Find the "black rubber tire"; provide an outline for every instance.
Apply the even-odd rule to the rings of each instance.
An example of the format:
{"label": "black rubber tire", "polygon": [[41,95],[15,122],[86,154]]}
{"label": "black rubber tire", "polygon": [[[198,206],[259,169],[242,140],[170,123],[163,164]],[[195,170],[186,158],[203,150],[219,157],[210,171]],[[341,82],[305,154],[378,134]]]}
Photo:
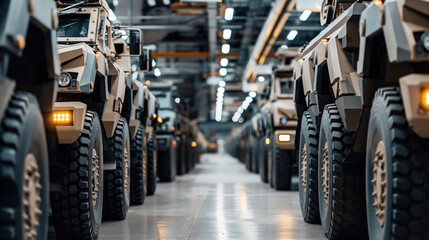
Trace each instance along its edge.
{"label": "black rubber tire", "polygon": [[[113,137],[108,139],[108,148],[105,152],[107,156],[114,158],[116,165],[116,170],[105,170],[104,175],[104,197],[103,216],[103,220],[121,220],[125,219],[130,205],[130,168],[131,164],[130,138],[128,124],[124,118],[120,118],[116,127]],[[128,182],[128,187],[123,186]],[[128,158],[128,164],[127,161],[127,156]]]}
{"label": "black rubber tire", "polygon": [[252,169],[254,173],[259,174],[259,151],[261,150],[259,138],[254,137],[252,149]]}
{"label": "black rubber tire", "polygon": [[184,175],[186,171],[185,163],[184,158],[185,160],[185,149],[183,143],[185,142],[180,138],[182,137],[176,137],[175,139],[177,143],[176,154],[177,158],[176,169],[177,169],[176,174],[179,176]]}
{"label": "black rubber tire", "polygon": [[[429,164],[427,160],[429,144],[417,136],[409,127],[406,120],[400,92],[396,87],[378,89],[373,100],[368,130],[366,164],[366,179],[367,213],[369,233],[373,239],[429,239],[429,186]],[[373,169],[374,149],[380,140],[384,142],[386,163],[386,208],[385,221],[382,228],[378,222],[373,205],[375,200],[372,195],[373,187],[371,181],[373,177]]]}
{"label": "black rubber tire", "polygon": [[150,196],[154,195],[156,191],[157,179],[157,143],[155,135],[155,133],[152,133],[152,135],[150,138],[148,145],[148,169],[147,167],[148,172],[147,191],[147,195]]}
{"label": "black rubber tire", "polygon": [[[325,106],[322,117],[319,136],[318,159],[318,196],[320,217],[325,236],[329,239],[363,239],[367,238],[367,227],[365,210],[364,185],[364,173],[358,171],[363,168],[356,165],[344,164],[346,153],[350,152],[352,145],[352,133],[346,132],[339,112],[335,104],[330,104]],[[325,201],[322,183],[322,164],[324,156],[324,151],[325,143],[327,143],[329,176],[328,201]]]}
{"label": "black rubber tire", "polygon": [[290,190],[291,186],[291,181],[293,173],[293,164],[294,160],[293,155],[293,150],[284,150],[280,149],[276,142],[275,138],[273,136],[272,141],[273,141],[271,145],[272,149],[272,160],[271,158],[272,166],[272,187],[276,190]]}
{"label": "black rubber tire", "polygon": [[33,95],[26,93],[15,93],[11,98],[7,107],[1,120],[0,131],[0,228],[0,239],[25,239],[24,225],[25,221],[22,216],[27,210],[23,203],[24,169],[26,166],[26,160],[28,156],[34,156],[36,160],[38,169],[34,169],[33,177],[36,172],[40,173],[39,184],[41,185],[40,194],[41,201],[39,207],[41,214],[38,218],[39,224],[37,231],[36,239],[47,239],[49,207],[49,172],[48,151],[43,121],[37,100]]}
{"label": "black rubber tire", "polygon": [[273,145],[273,135],[270,131],[267,136],[267,137],[270,141],[268,145],[267,146],[268,150],[267,151],[267,174],[268,182],[271,188],[275,187],[274,186],[273,175]]}
{"label": "black rubber tire", "polygon": [[[98,235],[102,218],[103,196],[103,147],[101,126],[96,112],[87,111],[85,115],[84,126],[80,137],[74,143],[60,146],[61,157],[64,164],[63,169],[63,175],[62,192],[51,192],[53,223],[57,239],[98,239]],[[93,191],[92,187],[93,177],[93,149],[97,152],[99,163],[99,179],[98,177],[99,188],[95,205],[93,203],[92,195]]]}
{"label": "black rubber tire", "polygon": [[160,181],[161,182],[171,182],[175,180],[176,174],[176,152],[175,154],[176,149],[171,146],[165,151],[158,151],[158,161],[157,174]]}
{"label": "black rubber tire", "polygon": [[261,180],[264,183],[268,183],[268,158],[267,160],[268,152],[268,145],[266,145],[265,141],[265,137],[262,137],[260,141],[261,150],[259,153],[259,172]]}
{"label": "black rubber tire", "polygon": [[134,139],[131,143],[131,171],[130,180],[131,178],[130,201],[131,205],[140,205],[144,204],[147,188],[147,149],[144,140],[145,131],[144,126],[140,126]]}
{"label": "black rubber tire", "polygon": [[[318,201],[318,137],[316,128],[312,121],[309,113],[306,110],[303,114],[300,133],[299,153],[298,162],[298,170],[299,182],[298,186],[301,211],[305,222],[310,223],[320,223],[320,219]],[[306,159],[306,185],[304,190],[302,182],[303,178],[302,176],[303,158],[304,147],[305,145]]]}

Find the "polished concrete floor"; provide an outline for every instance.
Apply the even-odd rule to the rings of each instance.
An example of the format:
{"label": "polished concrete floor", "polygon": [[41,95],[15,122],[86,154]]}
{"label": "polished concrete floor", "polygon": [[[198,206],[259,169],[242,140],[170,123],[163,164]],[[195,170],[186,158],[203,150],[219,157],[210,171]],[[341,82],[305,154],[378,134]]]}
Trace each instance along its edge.
{"label": "polished concrete floor", "polygon": [[117,222],[102,222],[100,240],[175,239],[229,239],[243,239],[247,240],[258,239],[324,239],[321,226],[309,224],[303,222],[300,210],[297,191],[276,192],[261,182],[258,175],[250,173],[237,160],[226,154],[207,154],[202,156],[201,161],[191,173],[177,178],[176,182],[158,184],[158,188],[155,196],[148,197],[144,205],[130,208],[126,220]]}

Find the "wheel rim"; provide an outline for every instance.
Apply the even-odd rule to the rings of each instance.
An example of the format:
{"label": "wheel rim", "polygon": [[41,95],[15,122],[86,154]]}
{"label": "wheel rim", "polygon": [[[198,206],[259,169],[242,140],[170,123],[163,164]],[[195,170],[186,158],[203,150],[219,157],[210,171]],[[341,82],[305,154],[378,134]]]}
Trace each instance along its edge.
{"label": "wheel rim", "polygon": [[307,156],[306,147],[305,143],[302,150],[301,167],[301,184],[304,191],[305,192],[306,192],[307,180]]}
{"label": "wheel rim", "polygon": [[42,213],[40,206],[42,200],[40,194],[42,187],[40,180],[41,176],[39,170],[36,158],[33,154],[27,154],[25,161],[24,175],[23,190],[23,213],[25,240],[32,240],[36,238],[37,233],[37,229],[40,224],[39,217]]}
{"label": "wheel rim", "polygon": [[374,156],[373,163],[373,177],[372,181],[373,187],[373,191],[372,195],[374,199],[374,203],[373,205],[375,209],[375,214],[380,226],[383,227],[385,222],[386,202],[386,185],[387,181],[386,176],[386,164],[385,147],[383,141],[380,140],[377,145]]}
{"label": "wheel rim", "polygon": [[92,161],[92,179],[91,184],[92,182],[92,201],[94,206],[95,206],[98,198],[99,186],[100,181],[99,180],[100,172],[99,161],[99,157],[96,150],[94,149],[93,148]]}
{"label": "wheel rim", "polygon": [[326,204],[328,204],[329,198],[329,157],[328,148],[328,144],[326,141],[323,151],[322,171],[322,183],[324,199]]}

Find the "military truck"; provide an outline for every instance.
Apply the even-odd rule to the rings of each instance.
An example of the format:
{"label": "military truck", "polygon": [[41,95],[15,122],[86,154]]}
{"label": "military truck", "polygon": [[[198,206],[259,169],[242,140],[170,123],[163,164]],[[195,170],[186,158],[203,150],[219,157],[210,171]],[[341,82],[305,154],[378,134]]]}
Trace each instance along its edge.
{"label": "military truck", "polygon": [[267,166],[267,178],[271,186],[277,190],[286,190],[290,189],[292,176],[296,167],[296,162],[294,153],[295,147],[294,143],[295,137],[295,132],[297,125],[297,120],[293,100],[293,71],[292,60],[298,55],[295,51],[279,48],[277,55],[282,61],[282,65],[273,70],[273,78],[269,85],[269,98],[266,104],[262,106],[260,112],[262,113],[266,123],[266,135],[265,139],[268,149],[266,158],[267,163],[262,163],[262,165]]}
{"label": "military truck", "polygon": [[301,127],[298,133],[300,180],[300,201],[304,220],[308,222],[321,222],[326,236],[331,239],[361,238],[382,239],[427,239],[429,231],[426,227],[429,223],[429,164],[427,160],[428,149],[429,97],[429,2],[422,0],[331,1],[325,0],[322,6],[321,23],[328,26],[303,49],[303,58],[295,66],[294,77],[296,84],[294,97]]}
{"label": "military truck", "polygon": [[159,124],[161,120],[158,115],[159,109],[159,103],[155,96],[152,94],[146,86],[145,91],[145,98],[147,99],[148,107],[148,116],[147,121],[145,138],[145,142],[147,142],[147,196],[151,196],[155,194],[156,191],[157,177],[158,148],[156,138],[156,134]]}
{"label": "military truck", "polygon": [[161,182],[170,182],[175,180],[176,174],[177,150],[176,152],[177,143],[175,139],[175,126],[177,125],[176,120],[176,114],[173,103],[172,94],[172,84],[168,83],[158,83],[150,88],[157,99],[158,99],[160,106],[158,114],[161,120],[159,126],[156,137],[158,148],[158,164],[157,173]]}
{"label": "military truck", "polygon": [[130,204],[130,169],[132,154],[129,124],[132,119],[133,89],[131,75],[131,65],[130,56],[141,56],[141,31],[137,29],[128,29],[117,26],[111,26],[108,18],[109,8],[105,0],[79,1],[57,1],[59,16],[59,27],[57,33],[57,39],[60,44],[59,54],[61,62],[61,71],[57,100],[54,106],[54,113],[50,122],[56,126],[58,141],[61,145],[58,154],[64,163],[61,188],[52,194],[52,212],[55,231],[58,238],[67,238],[92,239],[97,238],[102,218],[108,220],[124,219]]}
{"label": "military truck", "polygon": [[56,95],[58,78],[60,74],[55,31],[58,25],[55,3],[51,0],[28,1],[20,0],[8,0],[0,2],[1,15],[0,20],[1,25],[0,32],[0,182],[0,239],[47,239],[49,208],[50,168],[56,162],[50,149],[55,148],[56,136],[48,120],[51,115]]}

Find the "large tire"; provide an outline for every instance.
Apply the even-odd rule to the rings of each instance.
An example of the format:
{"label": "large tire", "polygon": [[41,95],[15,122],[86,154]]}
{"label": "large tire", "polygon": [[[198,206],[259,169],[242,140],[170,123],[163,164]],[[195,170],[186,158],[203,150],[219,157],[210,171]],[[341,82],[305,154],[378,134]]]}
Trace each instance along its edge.
{"label": "large tire", "polygon": [[318,137],[316,128],[311,119],[310,115],[307,111],[303,113],[301,127],[300,135],[298,165],[299,169],[298,173],[299,179],[299,185],[298,185],[301,210],[305,222],[312,223],[320,223],[320,219],[318,201],[318,183],[317,185],[318,177]]}
{"label": "large tire", "polygon": [[[175,180],[176,174],[176,152],[175,154],[176,149],[171,146],[165,151],[158,151],[158,163],[157,172],[160,182],[171,182]],[[171,144],[172,146],[172,141]]]}
{"label": "large tire", "polygon": [[293,151],[289,150],[284,150],[280,149],[274,137],[272,137],[272,141],[273,141],[271,145],[272,149],[272,160],[271,158],[272,166],[272,187],[276,190],[290,190],[293,171],[293,162],[294,160],[293,155]]}
{"label": "large tire", "polygon": [[131,177],[130,201],[132,205],[140,205],[144,203],[147,190],[147,149],[145,144],[144,139],[145,130],[143,126],[140,126],[137,131],[135,138],[131,144],[131,172],[130,179]]}
{"label": "large tire", "polygon": [[267,156],[266,154],[267,162],[267,176],[269,185],[273,188],[274,187],[273,174],[273,145],[273,135],[270,131],[267,136],[268,140],[269,138],[269,143],[267,146]]}
{"label": "large tire", "polygon": [[105,170],[104,187],[104,197],[103,216],[103,220],[120,220],[125,219],[127,213],[130,205],[130,178],[129,180],[130,172],[130,136],[127,122],[124,118],[120,118],[112,137],[107,140],[109,145],[105,155],[113,158],[116,163],[116,170]]}
{"label": "large tire", "polygon": [[184,141],[180,138],[182,137],[176,137],[177,146],[176,153],[177,159],[177,163],[176,167],[177,169],[176,173],[179,177],[180,176],[186,173],[185,161],[185,150]]}
{"label": "large tire", "polygon": [[363,239],[367,238],[367,229],[365,209],[364,184],[363,168],[357,164],[353,165],[344,163],[347,154],[350,150],[352,146],[352,134],[346,131],[344,127],[338,110],[335,104],[330,104],[325,107],[322,117],[319,136],[318,159],[318,189],[320,217],[325,235],[328,239]]}
{"label": "large tire", "polygon": [[258,154],[259,162],[259,172],[261,180],[263,183],[267,183],[268,181],[268,162],[267,157],[268,153],[268,148],[265,142],[265,137],[261,138],[261,139],[259,144],[261,148]]}
{"label": "large tire", "polygon": [[[377,91],[373,100],[368,130],[366,162],[366,185],[368,230],[372,239],[429,239],[429,183],[429,163],[426,159],[429,153],[428,143],[416,136],[408,126],[405,116],[400,93],[397,88],[382,88]],[[378,209],[379,216],[375,216]]]}
{"label": "large tire", "polygon": [[252,169],[254,173],[259,174],[259,151],[261,150],[259,138],[254,137],[252,149],[252,158],[251,163],[252,161]]}
{"label": "large tire", "polygon": [[97,113],[88,110],[85,115],[84,126],[80,137],[74,143],[60,146],[61,158],[63,162],[63,180],[61,192],[54,192],[51,194],[53,223],[57,239],[98,239],[98,235],[102,219],[103,195],[103,151],[102,132]]}
{"label": "large tire", "polygon": [[154,133],[152,133],[152,135],[149,141],[148,146],[148,172],[147,191],[147,195],[150,196],[154,195],[156,190],[157,178],[157,143],[156,138]]}
{"label": "large tire", "polygon": [[48,153],[46,139],[43,122],[37,101],[33,95],[25,93],[15,93],[12,97],[1,121],[0,130],[0,227],[0,239],[47,239],[49,207],[49,180]]}

